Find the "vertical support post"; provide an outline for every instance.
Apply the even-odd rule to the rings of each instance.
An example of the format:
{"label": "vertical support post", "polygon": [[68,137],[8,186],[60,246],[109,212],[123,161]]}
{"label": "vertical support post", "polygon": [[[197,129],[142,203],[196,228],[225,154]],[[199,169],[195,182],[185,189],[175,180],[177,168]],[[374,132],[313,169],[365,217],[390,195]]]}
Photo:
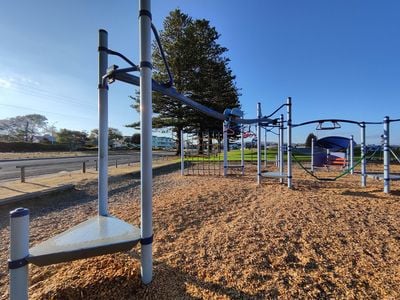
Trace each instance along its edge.
{"label": "vertical support post", "polygon": [[287,184],[288,188],[292,188],[292,106],[291,97],[288,97],[287,100],[287,152]]}
{"label": "vertical support post", "polygon": [[244,174],[244,126],[242,123],[241,128],[241,172],[243,176]]}
{"label": "vertical support post", "polygon": [[98,144],[98,161],[99,165],[98,180],[98,214],[102,216],[108,216],[108,87],[106,82],[103,82],[103,74],[105,76],[108,65],[108,57],[107,52],[102,49],[108,49],[108,35],[107,31],[101,29],[99,32],[99,62],[98,95],[98,109],[99,121]]}
{"label": "vertical support post", "polygon": [[26,259],[29,254],[29,210],[25,208],[18,208],[10,212],[10,258],[8,262],[10,281],[9,289],[10,299],[15,300],[28,299],[28,263]]}
{"label": "vertical support post", "polygon": [[184,133],[182,129],[180,132],[180,139],[181,143],[180,146],[181,162],[181,176],[185,175],[184,174]]}
{"label": "vertical support post", "polygon": [[139,0],[139,27],[140,61],[140,102],[141,140],[141,275],[143,284],[148,284],[152,281],[153,271],[152,245],[153,239],[152,208],[152,76],[151,33],[151,0]]}
{"label": "vertical support post", "polygon": [[365,122],[362,122],[361,125],[361,169],[361,185],[362,187],[366,187],[366,143],[366,126]]}
{"label": "vertical support post", "polygon": [[313,137],[311,140],[311,171],[313,174],[314,170],[314,152],[315,140]]}
{"label": "vertical support post", "polygon": [[98,171],[98,160],[95,160],[95,170]]}
{"label": "vertical support post", "polygon": [[388,116],[386,116],[383,121],[384,129],[383,135],[384,141],[384,193],[390,193],[390,154],[389,150],[390,144],[390,139],[389,126],[390,122]]}
{"label": "vertical support post", "polygon": [[228,138],[227,133],[228,127],[228,123],[229,122],[225,121],[223,123],[223,166],[224,170],[223,175],[226,176],[227,176],[228,166],[227,152],[228,144]]}
{"label": "vertical support post", "polygon": [[[281,114],[280,119],[280,123],[279,132],[280,130],[279,139],[280,148],[279,151],[280,155],[279,166],[279,172],[281,176],[283,175],[284,165],[284,118],[283,114]],[[280,179],[280,183],[283,183],[284,181],[282,177]]]}
{"label": "vertical support post", "polygon": [[265,128],[264,133],[264,168],[267,168],[267,128]]}
{"label": "vertical support post", "polygon": [[116,158],[115,163],[115,168],[118,168],[118,160]]}
{"label": "vertical support post", "polygon": [[82,172],[85,173],[86,173],[86,163],[84,160],[82,163]]}
{"label": "vertical support post", "polygon": [[[281,155],[281,139],[280,137],[282,133],[281,130],[281,126],[279,122],[278,135],[278,143],[276,159],[276,166],[278,169],[278,171],[280,167]],[[281,117],[282,117],[281,115],[280,119]],[[281,119],[280,120],[281,123]]]}
{"label": "vertical support post", "polygon": [[25,167],[23,166],[20,168],[21,172],[20,179],[21,183],[24,183],[25,181]]}
{"label": "vertical support post", "polygon": [[354,174],[354,144],[353,146],[354,142],[354,137],[352,134],[350,137],[350,150],[349,154],[350,164],[349,166],[350,170],[350,174]]}
{"label": "vertical support post", "polygon": [[262,113],[261,112],[261,104],[259,101],[257,104],[257,117],[259,120],[257,124],[257,184],[260,184],[261,182],[261,138],[261,126],[260,121]]}

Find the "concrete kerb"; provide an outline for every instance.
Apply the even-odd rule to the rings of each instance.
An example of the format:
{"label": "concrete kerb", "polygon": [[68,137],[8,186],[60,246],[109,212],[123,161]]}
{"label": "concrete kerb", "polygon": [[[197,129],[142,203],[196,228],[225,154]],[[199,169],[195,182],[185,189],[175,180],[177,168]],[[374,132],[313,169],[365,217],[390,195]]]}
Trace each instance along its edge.
{"label": "concrete kerb", "polygon": [[73,184],[67,184],[59,186],[58,186],[38,191],[10,197],[2,199],[0,199],[0,206],[15,203],[26,200],[28,200],[32,199],[49,195],[55,193],[64,191],[68,191],[74,189],[75,185]]}

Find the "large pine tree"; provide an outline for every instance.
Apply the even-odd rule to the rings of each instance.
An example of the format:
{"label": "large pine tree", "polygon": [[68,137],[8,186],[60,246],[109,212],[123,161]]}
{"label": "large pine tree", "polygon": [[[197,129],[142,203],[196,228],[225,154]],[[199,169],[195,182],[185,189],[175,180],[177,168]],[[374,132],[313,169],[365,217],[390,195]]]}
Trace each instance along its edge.
{"label": "large pine tree", "polygon": [[[160,32],[160,39],[174,79],[174,87],[181,93],[200,103],[221,113],[226,108],[239,107],[239,94],[232,71],[228,65],[229,59],[223,55],[229,50],[217,42],[219,35],[215,28],[210,25],[209,21],[203,19],[195,20],[177,9],[169,13],[164,21],[163,28]],[[175,100],[157,93],[153,94],[153,110],[156,115],[153,118],[153,126],[157,128],[164,127],[173,127],[175,132],[179,133],[183,129],[198,133],[201,140],[201,132],[220,132],[222,128],[221,120],[215,120],[196,111]],[[153,51],[154,79],[163,82],[168,80],[167,73],[157,45],[153,44]],[[134,107],[139,110],[139,100],[136,96]]]}

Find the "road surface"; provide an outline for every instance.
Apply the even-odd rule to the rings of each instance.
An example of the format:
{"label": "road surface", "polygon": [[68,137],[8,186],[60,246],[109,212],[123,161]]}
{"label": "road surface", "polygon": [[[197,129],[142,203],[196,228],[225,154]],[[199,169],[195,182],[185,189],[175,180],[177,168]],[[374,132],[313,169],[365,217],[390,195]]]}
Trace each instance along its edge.
{"label": "road surface", "polygon": [[[20,160],[4,161],[0,162],[0,181],[9,180],[14,180],[20,178],[21,170],[16,166],[25,166],[25,176],[29,177],[57,173],[63,171],[71,171],[82,170],[83,165],[83,161],[86,161],[86,169],[95,169],[96,165],[97,156],[93,155],[90,156],[83,156],[63,158],[26,159]],[[118,165],[132,163],[138,163],[140,160],[140,152],[133,152],[128,154],[123,154],[109,155],[109,166],[115,166],[117,161]],[[153,153],[153,159],[156,160],[166,156],[170,156],[174,155],[174,152],[158,151]]]}

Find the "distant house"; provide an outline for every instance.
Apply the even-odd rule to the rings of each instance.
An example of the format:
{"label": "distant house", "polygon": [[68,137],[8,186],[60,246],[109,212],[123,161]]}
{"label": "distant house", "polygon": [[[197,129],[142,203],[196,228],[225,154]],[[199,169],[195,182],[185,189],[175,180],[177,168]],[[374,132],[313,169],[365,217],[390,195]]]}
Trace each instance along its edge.
{"label": "distant house", "polygon": [[109,142],[109,143],[111,147],[112,148],[114,149],[124,147],[126,146],[126,143],[122,140],[113,140]]}
{"label": "distant house", "polygon": [[33,136],[32,141],[34,143],[49,143],[54,144],[56,142],[56,138],[54,136],[47,134],[46,134],[42,136]]}
{"label": "distant house", "polygon": [[164,137],[152,136],[152,147],[156,149],[172,149],[176,147],[176,143],[174,139],[170,137]]}

